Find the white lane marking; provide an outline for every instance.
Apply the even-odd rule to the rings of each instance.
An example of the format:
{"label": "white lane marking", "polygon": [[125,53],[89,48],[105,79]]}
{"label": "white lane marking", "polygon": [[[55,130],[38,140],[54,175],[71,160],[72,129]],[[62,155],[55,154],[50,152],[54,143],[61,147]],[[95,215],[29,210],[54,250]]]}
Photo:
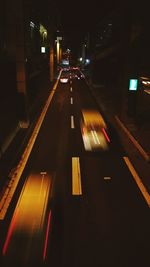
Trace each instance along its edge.
{"label": "white lane marking", "polygon": [[75,128],[74,121],[74,116],[71,116],[71,128],[74,129]]}
{"label": "white lane marking", "polygon": [[72,80],[70,80],[70,84],[72,84]]}
{"label": "white lane marking", "polygon": [[2,220],[4,219],[8,208],[10,204],[18,184],[23,172],[28,160],[37,137],[44,119],[52,99],[57,87],[61,74],[61,72],[60,72],[57,80],[53,87],[53,88],[40,115],[37,122],[32,134],[26,147],[24,152],[23,153],[20,161],[17,167],[15,172],[12,176],[8,184],[2,197],[0,201],[0,220]]}
{"label": "white lane marking", "polygon": [[73,104],[73,98],[71,96],[70,103]]}
{"label": "white lane marking", "polygon": [[130,161],[128,157],[123,157],[124,160],[134,179],[140,190],[148,205],[150,208],[150,196],[142,182],[136,171]]}
{"label": "white lane marking", "polygon": [[81,179],[80,166],[79,158],[77,157],[73,157],[72,160],[72,195],[82,195]]}
{"label": "white lane marking", "polygon": [[72,87],[70,87],[70,91],[72,92]]}
{"label": "white lane marking", "polygon": [[104,180],[111,180],[111,177],[106,177],[108,176],[104,177]]}

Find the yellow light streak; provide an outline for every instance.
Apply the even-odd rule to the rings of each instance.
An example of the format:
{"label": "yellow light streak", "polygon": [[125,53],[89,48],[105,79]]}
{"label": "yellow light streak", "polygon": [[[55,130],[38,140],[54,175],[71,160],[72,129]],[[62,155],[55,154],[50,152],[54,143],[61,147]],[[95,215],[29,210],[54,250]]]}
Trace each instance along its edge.
{"label": "yellow light streak", "polygon": [[15,216],[16,210],[17,212],[17,216],[15,224],[14,231],[21,230],[32,232],[41,229],[43,225],[48,199],[50,188],[51,182],[50,177],[47,176],[49,175],[42,176],[44,175],[31,174],[28,178],[24,186],[16,207],[13,218]]}

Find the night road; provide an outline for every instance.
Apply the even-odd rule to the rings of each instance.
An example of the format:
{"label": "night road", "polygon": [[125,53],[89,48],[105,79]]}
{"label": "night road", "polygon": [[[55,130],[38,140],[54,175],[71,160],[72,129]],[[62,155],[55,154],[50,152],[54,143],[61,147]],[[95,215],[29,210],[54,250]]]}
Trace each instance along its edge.
{"label": "night road", "polygon": [[[57,85],[50,93],[49,105],[43,116],[43,123],[38,122],[38,126],[33,135],[33,148],[29,148],[29,153],[19,178],[19,185],[10,203],[8,210],[0,224],[1,241],[0,245],[1,253],[0,267],[34,267],[44,266],[59,267],[138,267],[150,267],[149,249],[150,229],[150,217],[149,208],[129,169],[130,162],[119,140],[118,134],[99,109],[83,77],[79,78],[79,70],[70,71],[68,82],[64,83],[59,80]],[[106,132],[107,149],[86,150],[84,145],[81,126],[81,117],[83,110],[95,110],[101,114],[106,124]],[[93,130],[93,142],[97,142],[98,138]]]}

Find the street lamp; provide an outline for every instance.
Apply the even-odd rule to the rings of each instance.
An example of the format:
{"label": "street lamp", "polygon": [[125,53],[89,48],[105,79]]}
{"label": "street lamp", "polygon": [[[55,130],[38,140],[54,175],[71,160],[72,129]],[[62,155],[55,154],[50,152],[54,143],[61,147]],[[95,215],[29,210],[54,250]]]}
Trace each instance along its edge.
{"label": "street lamp", "polygon": [[60,58],[60,44],[58,39],[56,44],[57,56],[57,64],[59,64]]}
{"label": "street lamp", "polygon": [[58,38],[57,36],[56,43],[57,57],[57,64],[61,63],[60,62],[61,53],[60,42],[62,39],[63,38],[59,36]]}

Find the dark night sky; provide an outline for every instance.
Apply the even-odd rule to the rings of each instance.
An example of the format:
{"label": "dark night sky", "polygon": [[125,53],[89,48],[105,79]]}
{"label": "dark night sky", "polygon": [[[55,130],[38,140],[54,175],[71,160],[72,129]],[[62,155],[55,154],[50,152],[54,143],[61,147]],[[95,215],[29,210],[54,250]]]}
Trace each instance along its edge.
{"label": "dark night sky", "polygon": [[[111,11],[116,10],[119,6],[123,6],[125,5],[132,9],[133,6],[135,10],[138,2],[134,0],[74,0],[76,1],[68,0],[43,0],[44,16],[46,11],[48,16],[53,16],[52,11],[54,6],[57,11],[58,23],[58,29],[62,32],[65,37],[66,42],[66,46],[72,48],[77,51],[80,46],[80,42],[84,40],[85,34],[95,28],[97,24],[101,22],[106,16],[110,14]],[[40,7],[41,9],[41,4]]]}
{"label": "dark night sky", "polygon": [[119,0],[91,0],[93,1],[85,0],[79,0],[71,1],[67,0],[61,1],[63,0],[57,0],[57,6],[59,10],[60,14],[60,23],[62,27],[63,32],[65,35],[67,44],[69,47],[74,49],[75,53],[78,53],[78,47],[80,46],[80,42],[84,39],[85,33],[86,33],[90,30],[96,26],[97,22],[98,22],[104,18],[112,9],[116,8],[117,4],[121,1]]}

